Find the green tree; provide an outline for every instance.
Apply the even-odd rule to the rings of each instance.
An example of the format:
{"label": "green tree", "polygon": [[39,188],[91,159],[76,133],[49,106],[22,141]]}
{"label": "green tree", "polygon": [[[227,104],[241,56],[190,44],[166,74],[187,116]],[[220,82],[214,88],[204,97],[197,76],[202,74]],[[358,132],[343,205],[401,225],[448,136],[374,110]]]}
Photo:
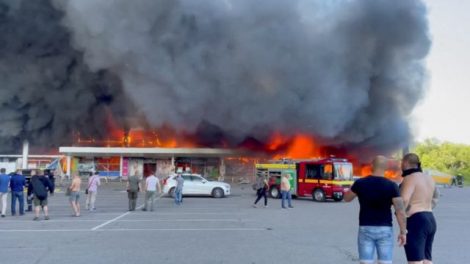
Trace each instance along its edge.
{"label": "green tree", "polygon": [[463,175],[467,184],[470,183],[470,145],[458,144],[447,142],[440,142],[433,139],[429,139],[417,144],[413,150],[416,153],[420,156],[423,167],[437,170],[454,175]]}

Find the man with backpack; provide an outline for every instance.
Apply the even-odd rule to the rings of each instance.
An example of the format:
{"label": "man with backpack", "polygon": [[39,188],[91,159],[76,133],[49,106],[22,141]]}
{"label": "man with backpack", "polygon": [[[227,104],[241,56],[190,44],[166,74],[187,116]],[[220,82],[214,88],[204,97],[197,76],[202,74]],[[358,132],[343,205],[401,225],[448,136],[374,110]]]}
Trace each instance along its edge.
{"label": "man with backpack", "polygon": [[39,216],[41,208],[42,208],[45,216],[45,220],[49,220],[50,218],[48,214],[48,192],[53,193],[54,187],[51,181],[46,177],[38,170],[33,172],[32,171],[32,176],[30,182],[28,190],[28,196],[33,196],[33,202],[35,209],[35,216],[33,220],[39,220]]}

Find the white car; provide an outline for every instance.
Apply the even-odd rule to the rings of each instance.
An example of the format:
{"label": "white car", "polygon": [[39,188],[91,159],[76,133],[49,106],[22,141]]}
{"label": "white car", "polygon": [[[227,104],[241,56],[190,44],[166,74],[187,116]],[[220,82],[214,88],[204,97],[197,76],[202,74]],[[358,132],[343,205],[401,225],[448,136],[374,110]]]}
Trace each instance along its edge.
{"label": "white car", "polygon": [[[205,178],[198,174],[183,174],[182,176],[184,180],[183,195],[204,195],[211,196],[215,198],[221,198],[230,195],[231,187],[230,185],[224,182],[214,181],[209,181],[205,179]],[[173,174],[163,180],[163,192],[173,197],[175,188],[177,184],[175,178],[178,175]]]}

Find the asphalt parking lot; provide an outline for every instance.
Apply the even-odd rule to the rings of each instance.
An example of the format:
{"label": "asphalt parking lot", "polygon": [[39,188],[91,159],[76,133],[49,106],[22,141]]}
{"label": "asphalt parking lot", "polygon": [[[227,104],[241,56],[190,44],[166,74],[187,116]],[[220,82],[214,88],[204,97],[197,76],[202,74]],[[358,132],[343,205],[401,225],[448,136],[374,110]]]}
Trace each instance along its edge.
{"label": "asphalt parking lot", "polygon": [[[294,200],[294,209],[281,209],[279,200],[269,199],[269,208],[251,208],[255,196],[248,186],[243,187],[233,186],[232,197],[220,199],[197,197],[186,197],[182,206],[174,205],[172,199],[165,197],[159,198],[154,212],[127,212],[127,196],[122,183],[109,183],[99,191],[95,212],[83,211],[81,218],[72,217],[72,212],[63,193],[58,193],[49,199],[51,220],[32,221],[33,216],[30,212],[24,216],[11,217],[8,210],[7,217],[0,219],[0,263],[157,263],[357,263],[356,242],[358,207],[357,201],[350,204],[330,202],[316,203],[306,199]],[[463,263],[470,258],[468,247],[470,240],[470,228],[467,227],[470,219],[470,188],[442,189],[441,201],[435,212],[438,223],[438,231],[435,242],[434,257],[435,263]],[[405,263],[403,248],[395,248],[395,263]],[[80,200],[84,206],[84,194]],[[138,204],[142,204],[141,196]]]}

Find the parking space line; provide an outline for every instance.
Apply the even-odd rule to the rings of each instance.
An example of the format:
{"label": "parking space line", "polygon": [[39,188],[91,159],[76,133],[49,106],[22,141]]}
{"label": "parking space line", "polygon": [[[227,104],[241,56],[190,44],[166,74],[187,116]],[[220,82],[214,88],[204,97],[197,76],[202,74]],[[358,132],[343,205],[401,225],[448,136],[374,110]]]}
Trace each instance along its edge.
{"label": "parking space line", "polygon": [[208,212],[184,212],[170,213],[164,212],[162,213],[157,211],[156,213],[159,215],[244,215],[244,213],[226,213]]}
{"label": "parking space line", "polygon": [[113,228],[109,229],[104,229],[96,230],[101,232],[108,231],[112,231],[116,232],[123,231],[163,231],[194,231],[266,231],[269,229],[265,228],[152,228],[146,229],[134,228],[136,229],[129,228],[131,229],[123,228]]}
{"label": "parking space line", "polygon": [[[61,219],[57,220],[47,220],[47,222],[98,222],[107,221],[107,219]],[[31,220],[5,220],[0,222],[4,223],[30,223],[33,221]]]}
{"label": "parking space line", "polygon": [[252,220],[231,219],[136,219],[134,220],[128,219],[126,220],[118,220],[118,222],[248,222]]}
{"label": "parking space line", "polygon": [[103,227],[120,219],[128,215],[129,214],[131,213],[129,212],[127,212],[117,217],[107,221],[106,222],[92,228],[91,230],[94,231],[98,230],[99,228]]}
{"label": "parking space line", "polygon": [[[105,223],[99,225],[92,228],[92,229],[90,230],[95,231],[101,228],[118,220],[130,214],[132,212],[127,212],[110,220],[105,222]],[[154,201],[156,201],[160,199],[164,194],[162,193],[161,195],[154,199]],[[143,204],[136,208],[137,210],[141,209],[144,205],[145,204]]]}
{"label": "parking space line", "polygon": [[0,233],[10,233],[19,232],[19,233],[23,232],[27,233],[32,232],[91,232],[91,230],[89,229],[28,229],[2,229],[4,230],[0,230]]}
{"label": "parking space line", "polygon": [[0,233],[14,233],[16,232],[21,233],[44,232],[44,233],[49,232],[141,232],[145,232],[152,231],[156,232],[161,231],[161,232],[174,231],[183,231],[187,232],[192,231],[268,231],[268,228],[180,228],[182,229],[174,228],[156,228],[144,229],[138,228],[134,229],[130,228],[131,229],[123,228],[116,228],[114,229],[98,229],[94,230],[88,229],[32,229],[28,230],[24,229],[0,229]]}

